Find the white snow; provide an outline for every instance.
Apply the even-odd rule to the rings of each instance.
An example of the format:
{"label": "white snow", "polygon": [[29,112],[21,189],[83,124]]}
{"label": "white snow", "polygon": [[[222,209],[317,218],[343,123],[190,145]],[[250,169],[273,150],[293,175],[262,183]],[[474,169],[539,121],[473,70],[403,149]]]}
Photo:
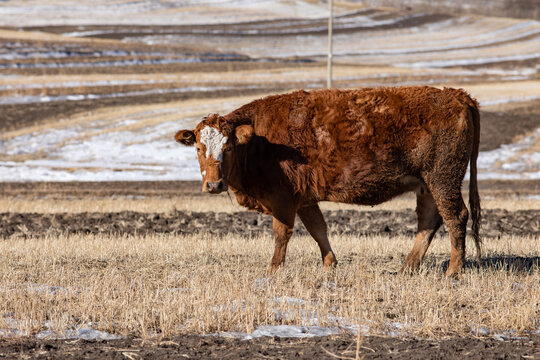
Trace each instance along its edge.
{"label": "white snow", "polygon": [[[95,323],[89,323],[59,332],[53,330],[53,326],[49,320],[44,323],[44,329],[34,336],[39,339],[73,339],[96,340],[112,340],[124,338],[122,336],[112,334],[94,329]],[[4,287],[0,288],[0,292],[24,291],[30,296],[41,295],[45,295],[49,297],[54,297],[69,292],[77,292],[78,290],[53,285],[32,283],[14,284],[9,288]],[[4,337],[23,336],[30,336],[27,332],[22,329],[29,324],[39,325],[37,321],[30,319],[23,320],[14,318],[12,313],[3,314],[1,321],[5,324],[6,328],[0,328],[0,338]]]}
{"label": "white snow", "polygon": [[124,66],[157,65],[190,63],[211,61],[211,58],[188,57],[180,57],[178,58],[162,58],[146,59],[142,58],[105,61],[98,61],[90,63],[86,61],[47,62],[17,63],[18,62],[0,63],[0,69],[11,69],[15,68],[22,69],[61,68],[100,67],[113,67],[117,66],[120,67]]}
{"label": "white snow", "polygon": [[478,175],[478,179],[501,179],[516,180],[521,179],[536,180],[540,179],[540,152],[528,151],[535,143],[540,142],[540,128],[537,128],[532,134],[513,144],[506,144],[497,149],[480,153],[477,161]]}
{"label": "white snow", "polygon": [[[173,135],[182,128],[193,128],[205,115],[222,110],[226,113],[241,105],[237,102],[214,100],[206,104],[169,106],[160,107],[150,106],[150,111],[145,107],[129,115],[124,116],[113,111],[113,115],[105,115],[96,118],[89,114],[89,119],[80,121],[75,124],[60,125],[8,138],[0,139],[0,181],[53,181],[108,181],[131,180],[191,180],[200,179],[200,171],[195,149],[177,144]],[[25,160],[18,161],[12,160],[23,155]]]}
{"label": "white snow", "polygon": [[90,326],[86,325],[76,329],[66,330],[59,333],[52,330],[44,330],[35,335],[37,339],[71,339],[96,340],[114,340],[123,339],[125,336],[116,335],[105,332],[98,330],[92,329]]}
{"label": "white snow", "polygon": [[88,52],[83,51],[79,53],[72,51],[49,51],[51,50],[37,51],[41,48],[29,47],[31,48],[15,48],[16,52],[12,51],[4,53],[0,53],[0,60],[9,60],[32,59],[62,59],[71,58],[79,56],[92,57],[114,57],[137,56],[169,56],[171,55],[163,52],[150,52],[146,53],[133,51],[128,52],[119,50],[107,50]]}
{"label": "white snow", "polygon": [[[316,301],[284,296],[275,296],[267,301],[268,310],[275,315],[274,320],[282,322],[296,322],[298,325],[264,325],[260,326],[250,333],[235,331],[220,332],[206,335],[213,336],[231,337],[243,340],[249,340],[262,337],[300,338],[326,336],[337,334],[356,334],[360,333],[365,336],[380,334],[393,337],[398,336],[407,336],[409,328],[417,325],[400,322],[387,322],[382,329],[373,330],[370,321],[363,322],[358,319],[348,319],[330,314],[326,318],[328,326],[321,326],[317,311],[313,310],[306,311],[304,307],[309,304],[316,305]],[[53,330],[54,326],[50,321],[45,321],[44,329],[34,336],[38,339],[73,339],[96,340],[113,340],[125,338],[123,336],[94,329],[100,324],[90,322],[61,331]],[[22,328],[29,323],[38,325],[37,321],[15,319],[12,313],[3,314],[2,321],[5,327],[0,329],[0,337],[29,336]],[[56,296],[64,292],[74,290],[52,285],[28,283],[14,286],[15,288],[27,291],[31,295],[35,292],[50,296]],[[515,336],[515,331],[490,329],[482,326],[471,326],[470,330],[472,334],[479,336],[490,336],[498,340],[523,339]],[[215,305],[212,309],[216,312],[239,312],[247,311],[250,306],[256,306],[241,298],[228,304]],[[172,288],[162,289],[162,291],[189,291],[188,288]],[[538,329],[531,333],[538,333]],[[522,285],[516,282],[516,286]],[[259,283],[256,279],[255,284]]]}
{"label": "white snow", "polygon": [[408,63],[402,62],[393,65],[399,67],[424,68],[429,68],[450,67],[461,66],[478,65],[510,61],[521,61],[540,58],[540,52],[533,52],[535,53],[523,54],[501,55],[486,57],[478,57],[462,59],[457,58],[442,60],[421,61]]}
{"label": "white snow", "polygon": [[162,84],[175,83],[171,80],[138,80],[135,79],[131,80],[112,80],[90,81],[70,81],[53,83],[55,82],[42,83],[40,82],[17,84],[0,85],[0,90],[15,90],[30,89],[53,88],[68,88],[81,87],[114,86],[137,85]]}
{"label": "white snow", "polygon": [[52,24],[63,25],[127,24],[183,25],[194,24],[243,22],[255,19],[262,20],[269,20],[289,17],[312,18],[326,17],[327,5],[304,2],[281,0],[203,0],[178,0],[158,1],[148,0],[120,2],[116,1],[94,0],[91,4],[87,2],[71,2],[59,0],[44,0],[24,2],[8,1],[4,3],[0,2],[0,26],[40,26]]}
{"label": "white snow", "polygon": [[250,340],[255,338],[266,337],[300,338],[326,336],[337,334],[350,333],[352,329],[348,329],[335,327],[307,326],[287,325],[266,325],[259,327],[250,334],[241,332],[223,332],[210,335],[216,335],[226,337],[231,337],[243,340]]}
{"label": "white snow", "polygon": [[496,99],[482,101],[481,104],[483,106],[488,106],[502,104],[516,102],[521,102],[532,101],[540,99],[540,93],[539,95],[523,96],[508,97],[498,98],[494,98]]}
{"label": "white snow", "polygon": [[[114,340],[123,339],[124,336],[112,334],[92,328],[92,322],[79,327],[58,332],[51,329],[51,325],[48,321],[46,325],[47,329],[41,331],[34,336],[38,339],[71,339],[96,340]],[[11,318],[4,318],[3,322],[8,324],[10,328],[0,329],[0,338],[26,336],[30,335],[26,332],[19,329],[22,328],[22,320],[18,320]]]}

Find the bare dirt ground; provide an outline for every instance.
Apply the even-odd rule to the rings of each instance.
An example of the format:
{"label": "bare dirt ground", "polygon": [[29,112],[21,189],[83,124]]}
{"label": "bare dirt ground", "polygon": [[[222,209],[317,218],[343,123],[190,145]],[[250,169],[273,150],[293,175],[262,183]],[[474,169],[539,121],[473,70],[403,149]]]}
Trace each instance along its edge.
{"label": "bare dirt ground", "polygon": [[537,359],[540,354],[540,336],[535,336],[529,339],[508,341],[499,341],[492,339],[459,338],[437,341],[376,337],[362,337],[359,345],[355,336],[340,336],[298,339],[284,338],[261,338],[248,341],[215,337],[184,336],[159,341],[144,341],[140,339],[131,339],[99,342],[80,340],[71,341],[55,340],[44,340],[39,341],[30,339],[12,340],[0,340],[0,356],[7,358],[48,359],[54,358],[75,359],[153,359],[176,358],[209,359],[354,359],[358,345],[358,354],[365,359],[533,359]]}
{"label": "bare dirt ground", "polygon": [[[29,212],[21,213],[7,212],[1,207],[0,218],[3,226],[0,230],[0,237],[18,236],[29,237],[49,235],[56,236],[63,234],[139,234],[158,233],[189,234],[203,231],[217,234],[236,233],[252,236],[271,231],[271,218],[254,212],[174,211],[162,213],[150,213],[134,211],[108,212],[96,212],[92,210],[74,213],[37,213]],[[138,197],[141,202],[177,196],[182,203],[182,198],[193,197],[203,202],[207,201],[208,195],[201,192],[199,182],[170,182],[120,182],[98,183],[0,183],[0,197],[7,199],[46,199],[51,202],[68,198],[74,202],[99,197],[120,197],[118,201],[127,196]],[[375,210],[348,209],[324,211],[325,218],[329,224],[331,232],[339,234],[387,235],[414,234],[416,230],[416,213],[411,210]],[[497,237],[502,234],[521,236],[540,234],[540,220],[539,211],[535,209],[510,210],[498,208],[484,209],[482,231],[484,237]],[[480,185],[481,193],[486,197],[516,197],[537,196],[540,192],[540,183],[536,181],[482,181]],[[296,224],[295,234],[308,234],[301,224]],[[438,231],[440,235],[447,235],[444,227]],[[226,194],[219,197],[226,201]],[[233,197],[229,201],[235,202]]]}
{"label": "bare dirt ground", "polygon": [[[272,226],[271,217],[251,212],[234,212],[236,213],[177,211],[161,214],[125,211],[112,213],[95,212],[43,214],[35,213],[0,213],[0,221],[2,222],[1,237],[20,236],[27,238],[39,236],[57,236],[63,234],[90,234],[133,235],[156,234],[190,234],[202,232],[209,232],[213,234],[241,234],[248,237],[271,232]],[[326,220],[330,226],[331,233],[344,234],[371,235],[381,234],[392,235],[412,235],[416,233],[416,215],[414,211],[394,211],[376,210],[372,211],[339,210],[335,211],[323,211]],[[535,235],[540,233],[540,219],[538,210],[526,210],[510,211],[503,209],[488,209],[483,212],[482,232],[484,237],[498,237],[502,234],[517,236]],[[294,230],[295,234],[309,234],[298,222]],[[439,235],[448,235],[444,227],[439,231]]]}

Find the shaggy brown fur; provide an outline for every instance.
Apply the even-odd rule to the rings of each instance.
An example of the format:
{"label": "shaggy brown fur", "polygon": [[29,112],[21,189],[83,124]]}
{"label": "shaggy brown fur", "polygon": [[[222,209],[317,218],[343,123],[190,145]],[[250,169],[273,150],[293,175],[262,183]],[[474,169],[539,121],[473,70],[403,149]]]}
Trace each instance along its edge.
{"label": "shaggy brown fur", "polygon": [[[176,140],[187,145],[197,144],[203,180],[203,191],[207,183],[230,186],[240,204],[248,208],[273,215],[276,249],[272,263],[273,269],[284,262],[287,244],[297,214],[319,244],[325,267],[336,263],[326,235],[326,227],[317,203],[321,200],[368,205],[375,205],[408,191],[417,192],[418,234],[413,248],[404,265],[404,269],[417,269],[436,231],[444,221],[448,228],[452,244],[451,261],[446,275],[456,275],[463,267],[465,256],[465,235],[468,212],[462,198],[461,186],[469,160],[471,164],[470,201],[477,255],[480,260],[480,240],[479,236],[480,206],[476,177],[476,160],[478,153],[480,123],[477,102],[462,90],[446,88],[442,90],[430,87],[397,87],[393,88],[372,88],[344,91],[336,90],[298,91],[287,94],[271,96],[252,102],[224,116],[215,114],[207,117],[193,130],[178,131]],[[200,141],[200,131],[207,126],[215,127],[228,138],[221,165],[213,158],[206,159],[204,145]]]}

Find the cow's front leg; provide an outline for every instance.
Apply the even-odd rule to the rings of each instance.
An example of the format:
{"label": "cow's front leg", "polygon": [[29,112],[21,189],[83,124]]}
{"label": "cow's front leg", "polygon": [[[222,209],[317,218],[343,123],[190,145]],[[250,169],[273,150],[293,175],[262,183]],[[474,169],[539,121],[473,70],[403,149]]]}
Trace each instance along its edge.
{"label": "cow's front leg", "polygon": [[273,220],[273,231],[275,243],[275,249],[273,257],[271,261],[269,272],[273,273],[284,263],[285,259],[288,242],[292,235],[294,223],[294,217],[291,223],[286,224],[274,217]]}
{"label": "cow's front leg", "polygon": [[329,242],[327,232],[327,226],[318,204],[300,208],[298,212],[299,217],[310,234],[318,243],[321,253],[324,269],[327,270],[336,266],[338,264]]}

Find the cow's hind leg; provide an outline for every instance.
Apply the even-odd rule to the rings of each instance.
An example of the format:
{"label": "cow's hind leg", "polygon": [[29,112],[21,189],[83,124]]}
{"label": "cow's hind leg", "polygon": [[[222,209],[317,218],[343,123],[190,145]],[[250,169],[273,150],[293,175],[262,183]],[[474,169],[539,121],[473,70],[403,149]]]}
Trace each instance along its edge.
{"label": "cow's hind leg", "polygon": [[285,260],[288,242],[292,235],[294,223],[294,214],[292,220],[287,222],[288,223],[284,223],[275,217],[273,219],[273,231],[275,243],[275,248],[273,258],[272,258],[269,271],[272,273],[276,271],[283,264]]}
{"label": "cow's hind leg", "polygon": [[440,214],[449,232],[451,243],[451,256],[449,266],[446,272],[446,276],[455,276],[461,271],[465,263],[465,257],[466,227],[468,219],[468,211],[463,199],[461,192],[461,182],[456,182],[450,185],[443,185],[437,182],[428,184]]}
{"label": "cow's hind leg", "polygon": [[327,225],[318,205],[314,205],[312,206],[300,208],[297,213],[310,235],[315,239],[319,246],[323,262],[324,269],[326,270],[336,265],[337,261],[330,245],[327,234]]}
{"label": "cow's hind leg", "polygon": [[435,234],[443,222],[439,213],[433,197],[424,184],[422,184],[416,193],[417,201],[417,206],[416,210],[418,219],[418,229],[413,248],[407,257],[401,271],[404,272],[416,271],[419,267],[429,246]]}

